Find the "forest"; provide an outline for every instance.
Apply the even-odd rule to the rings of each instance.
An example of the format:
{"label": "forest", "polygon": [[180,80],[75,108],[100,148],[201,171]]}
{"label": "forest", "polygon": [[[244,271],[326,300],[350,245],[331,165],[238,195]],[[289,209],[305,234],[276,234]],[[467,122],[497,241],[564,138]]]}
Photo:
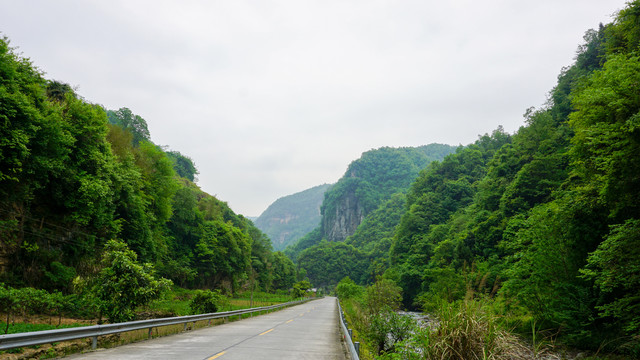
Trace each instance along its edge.
{"label": "forest", "polygon": [[[127,288],[131,298],[139,296],[139,303],[147,303],[171,284],[188,289],[217,289],[229,295],[251,287],[264,291],[289,290],[295,282],[295,270],[292,261],[280,252],[274,252],[269,238],[244,217],[236,214],[225,203],[202,191],[194,182],[198,173],[196,166],[188,156],[152,142],[146,120],[129,109],[108,110],[81,97],[66,82],[44,79],[44,74],[26,58],[21,56],[6,37],[0,40],[0,239],[0,312],[10,313],[18,304],[15,295],[25,288],[75,298],[85,308],[92,304],[111,320],[126,320],[133,317],[130,304],[117,314],[106,308]],[[132,276],[130,285],[117,282],[127,276]]]}
{"label": "forest", "polygon": [[[294,255],[298,266],[305,269],[309,278],[333,286],[340,280],[338,295],[356,300],[352,317],[363,338],[370,341],[373,354],[397,358],[459,358],[429,353],[425,343],[434,342],[442,332],[393,338],[391,329],[382,338],[368,335],[380,319],[371,306],[379,303],[373,287],[391,290],[390,307],[416,309],[446,317],[455,308],[463,318],[481,307],[482,312],[490,313],[510,329],[525,335],[534,343],[541,330],[546,340],[596,352],[611,351],[635,358],[640,357],[640,171],[640,1],[633,1],[609,24],[587,31],[571,66],[562,69],[544,107],[526,109],[524,125],[512,135],[500,128],[479,137],[477,141],[425,167],[408,187],[387,200],[375,202],[362,223],[343,241],[330,241],[320,229],[286,253]],[[386,314],[386,324],[400,331],[404,325],[392,315]],[[327,195],[323,207],[327,209],[332,199]],[[398,343],[389,344],[389,337]]]}

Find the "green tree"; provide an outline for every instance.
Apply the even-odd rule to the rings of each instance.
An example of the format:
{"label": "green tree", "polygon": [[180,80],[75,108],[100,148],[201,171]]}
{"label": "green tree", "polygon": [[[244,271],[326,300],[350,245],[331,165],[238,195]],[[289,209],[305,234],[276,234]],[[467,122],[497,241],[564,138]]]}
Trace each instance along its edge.
{"label": "green tree", "polygon": [[293,292],[292,294],[294,298],[299,298],[304,297],[307,293],[308,290],[311,289],[311,283],[307,280],[301,280],[303,281],[296,282],[293,287]]}
{"label": "green tree", "polygon": [[292,287],[296,280],[296,275],[295,266],[291,260],[283,253],[278,251],[273,253],[273,264],[272,262],[273,270],[273,289],[278,290],[284,290],[288,289]]}
{"label": "green tree", "polygon": [[359,298],[364,294],[364,288],[358,285],[352,280],[348,276],[339,281],[336,287],[336,295],[342,300],[346,299]]}
{"label": "green tree", "polygon": [[601,299],[597,307],[601,316],[615,318],[622,330],[631,336],[640,332],[640,261],[640,219],[632,219],[621,225],[615,225],[608,236],[588,258],[588,265],[581,271],[587,279],[593,280],[601,295]]}
{"label": "green tree", "polygon": [[160,297],[163,291],[167,290],[171,284],[170,280],[155,277],[153,267],[148,263],[142,264],[138,263],[136,253],[129,249],[125,243],[115,240],[111,240],[106,243],[101,263],[102,268],[95,280],[94,291],[100,302],[100,309],[103,315],[107,316],[112,323],[133,320],[135,307],[147,305],[151,301]]}
{"label": "green tree", "polygon": [[177,151],[167,151],[166,153],[169,158],[173,163],[173,167],[177,175],[187,179],[192,182],[196,181],[196,175],[199,173],[192,159],[184,155]]}
{"label": "green tree", "polygon": [[133,135],[133,144],[136,146],[142,142],[146,141],[150,141],[150,135],[146,121],[141,116],[133,114],[131,110],[125,107],[123,107],[115,111],[111,110],[107,110],[107,115],[110,123],[118,126],[125,130],[130,131]]}

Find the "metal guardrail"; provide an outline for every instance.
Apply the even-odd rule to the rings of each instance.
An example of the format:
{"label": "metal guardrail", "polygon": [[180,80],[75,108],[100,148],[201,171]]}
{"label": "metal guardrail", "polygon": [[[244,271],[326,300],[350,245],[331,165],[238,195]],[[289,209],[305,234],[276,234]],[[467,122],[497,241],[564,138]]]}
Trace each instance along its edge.
{"label": "metal guardrail", "polygon": [[223,318],[227,318],[233,316],[273,310],[280,308],[299,304],[311,300],[305,299],[276,305],[222,312],[166,318],[135,321],[101,325],[40,331],[21,333],[0,335],[0,350],[10,349],[20,347],[44,344],[77,339],[84,338],[92,338],[92,347],[94,350],[97,346],[97,337],[101,336],[143,329],[149,329],[149,338],[151,338],[153,328],[171,325],[184,324],[186,330],[187,324],[193,322]]}
{"label": "metal guardrail", "polygon": [[339,300],[337,300],[339,313],[340,317],[340,323],[342,332],[347,343],[347,346],[353,360],[359,360],[359,348],[360,342],[353,342],[352,335],[352,329],[349,329],[344,313],[341,308]]}

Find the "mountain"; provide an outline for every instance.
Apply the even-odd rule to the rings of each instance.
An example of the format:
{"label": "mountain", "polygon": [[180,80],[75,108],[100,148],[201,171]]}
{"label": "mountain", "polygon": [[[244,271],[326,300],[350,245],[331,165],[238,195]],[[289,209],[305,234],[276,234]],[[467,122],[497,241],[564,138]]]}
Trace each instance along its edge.
{"label": "mountain", "polygon": [[321,208],[322,218],[320,226],[288,248],[286,254],[295,260],[301,251],[318,243],[324,238],[330,242],[343,241],[353,234],[366,217],[391,198],[395,193],[405,193],[421,171],[432,161],[441,160],[447,155],[455,151],[457,147],[443,144],[431,144],[418,147],[403,147],[399,148],[385,147],[364,152],[361,157],[350,164],[342,178],[329,190],[325,193]]}
{"label": "mountain", "polygon": [[320,208],[326,191],[332,187],[328,184],[324,184],[290,195],[281,198],[277,200],[266,209],[258,218],[254,220],[254,224],[262,231],[269,236],[275,250],[281,250],[285,248],[290,244],[294,243],[303,236],[319,225],[321,217]]}

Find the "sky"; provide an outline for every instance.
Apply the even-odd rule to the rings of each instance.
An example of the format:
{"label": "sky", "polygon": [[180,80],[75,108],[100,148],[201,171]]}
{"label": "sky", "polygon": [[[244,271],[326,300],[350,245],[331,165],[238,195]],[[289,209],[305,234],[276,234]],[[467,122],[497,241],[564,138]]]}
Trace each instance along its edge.
{"label": "sky", "polygon": [[115,110],[124,106],[146,119],[153,141],[192,158],[199,170],[197,185],[245,216],[258,216],[276,199],[325,183],[336,183],[350,163],[366,151],[384,146],[399,147],[441,143],[463,146],[501,126],[511,134],[524,124],[523,114],[530,107],[542,108],[563,67],[571,65],[585,31],[613,21],[613,14],[625,7],[626,0],[422,0],[418,1],[352,0],[188,0],[184,1],[102,0],[0,0],[0,32],[48,78],[69,83],[85,100]]}

